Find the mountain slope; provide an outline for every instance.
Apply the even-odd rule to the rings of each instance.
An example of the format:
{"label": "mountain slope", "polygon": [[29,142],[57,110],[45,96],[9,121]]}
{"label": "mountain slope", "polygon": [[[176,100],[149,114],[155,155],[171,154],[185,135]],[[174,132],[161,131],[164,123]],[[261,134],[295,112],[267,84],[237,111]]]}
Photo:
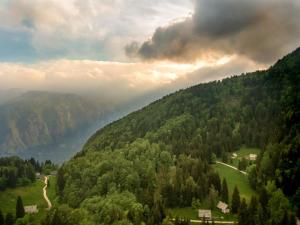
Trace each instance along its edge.
{"label": "mountain slope", "polygon": [[[61,168],[59,175],[58,189],[62,201],[87,213],[95,224],[112,224],[116,221],[130,220],[134,224],[138,224],[137,218],[149,224],[160,224],[163,217],[163,203],[168,207],[180,207],[191,206],[192,199],[196,198],[203,202],[208,202],[207,198],[215,193],[211,188],[217,188],[214,172],[209,164],[217,156],[226,160],[230,152],[234,151],[243,146],[260,148],[261,150],[257,165],[251,173],[253,187],[259,191],[271,180],[289,196],[299,192],[299,148],[300,144],[299,125],[300,48],[285,57],[268,70],[251,73],[205,84],[201,84],[172,94],[101,129],[89,139],[83,150]],[[263,222],[268,219],[272,225],[272,218],[264,218]],[[128,205],[123,198],[129,201]],[[263,216],[269,215],[266,211]]]}
{"label": "mountain slope", "polygon": [[9,101],[0,106],[0,151],[3,153],[18,153],[26,151],[27,149],[46,145],[57,142],[58,140],[78,131],[85,128],[96,120],[100,113],[98,108],[93,104],[77,95],[42,92],[32,91],[33,92],[28,92],[19,97]]}

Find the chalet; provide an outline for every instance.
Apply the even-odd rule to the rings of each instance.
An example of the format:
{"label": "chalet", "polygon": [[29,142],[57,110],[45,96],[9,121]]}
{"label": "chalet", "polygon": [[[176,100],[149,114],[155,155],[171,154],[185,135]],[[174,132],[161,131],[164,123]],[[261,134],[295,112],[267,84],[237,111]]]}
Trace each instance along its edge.
{"label": "chalet", "polygon": [[33,214],[38,213],[38,210],[37,205],[31,205],[27,206],[24,206],[24,209],[25,213]]}
{"label": "chalet", "polygon": [[36,179],[41,179],[42,177],[42,175],[38,172],[36,172],[35,177],[36,175]]}
{"label": "chalet", "polygon": [[221,201],[220,200],[217,206],[218,209],[220,209],[222,213],[226,214],[230,212],[230,210],[227,204]]}
{"label": "chalet", "polygon": [[198,217],[201,219],[205,218],[203,219],[207,220],[211,220],[212,218],[211,210],[209,210],[199,209],[198,212]]}
{"label": "chalet", "polygon": [[249,154],[249,160],[252,161],[256,161],[257,157],[257,155],[255,154]]}

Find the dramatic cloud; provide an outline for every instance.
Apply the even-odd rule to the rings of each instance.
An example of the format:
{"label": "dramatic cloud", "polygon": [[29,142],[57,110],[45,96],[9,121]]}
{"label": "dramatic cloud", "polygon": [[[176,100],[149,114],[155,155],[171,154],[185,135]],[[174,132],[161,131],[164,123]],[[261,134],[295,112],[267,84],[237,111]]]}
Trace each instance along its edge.
{"label": "dramatic cloud", "polygon": [[30,62],[39,60],[63,58],[76,59],[121,60],[126,60],[123,49],[124,45],[134,39],[142,40],[152,32],[155,28],[161,24],[167,23],[179,17],[187,15],[192,9],[192,3],[188,0],[180,0],[176,1],[170,0],[161,1],[155,0],[153,1],[143,0],[38,0],[0,0],[0,61],[7,61]]}
{"label": "dramatic cloud", "polygon": [[184,65],[157,63],[125,63],[84,60],[58,60],[32,64],[0,63],[0,89],[12,89],[39,90],[70,92],[80,94],[95,94],[107,99],[123,101],[163,86],[171,82],[186,73],[194,71],[197,67],[194,65]]}
{"label": "dramatic cloud", "polygon": [[192,62],[201,59],[217,59],[225,55],[239,55],[260,63],[271,63],[280,57],[294,49],[300,45],[300,0],[226,0],[195,0],[195,10],[193,15],[186,19],[168,26],[157,28],[151,39],[139,45],[135,42],[126,46],[126,53],[130,56],[138,56],[146,60],[160,60],[164,59],[182,62]]}
{"label": "dramatic cloud", "polygon": [[50,61],[33,64],[0,63],[0,89],[41,90],[67,92],[98,97],[102,101],[110,102],[111,104],[125,102],[131,99],[150,93],[158,92],[157,96],[164,94],[199,83],[223,78],[235,74],[239,74],[246,71],[250,71],[266,67],[262,65],[259,66],[246,58],[242,59],[236,56],[225,57],[215,62],[200,62],[197,64],[181,64],[161,62],[141,63],[126,63],[83,60],[60,60]]}
{"label": "dramatic cloud", "polygon": [[[164,93],[172,91],[199,83],[223,78],[231,75],[265,68],[277,59],[300,45],[300,0],[152,0],[67,0],[0,0],[0,89],[18,88],[28,90],[60,91],[88,95],[96,94],[109,102],[123,102],[151,92]],[[137,57],[133,63],[131,57]],[[146,37],[152,37],[146,41]]]}

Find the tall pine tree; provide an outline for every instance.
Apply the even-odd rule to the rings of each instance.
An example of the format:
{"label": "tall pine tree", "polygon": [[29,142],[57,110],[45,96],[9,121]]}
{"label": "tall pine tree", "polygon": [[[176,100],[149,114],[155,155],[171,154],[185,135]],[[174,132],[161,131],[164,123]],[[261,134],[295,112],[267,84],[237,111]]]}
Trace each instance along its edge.
{"label": "tall pine tree", "polygon": [[252,196],[251,199],[248,209],[249,218],[248,219],[248,225],[254,225],[258,224],[258,202],[256,197],[254,196]]}
{"label": "tall pine tree", "polygon": [[249,215],[247,207],[246,201],[247,200],[243,199],[240,205],[240,207],[238,213],[238,225],[248,225],[248,219]]}
{"label": "tall pine tree", "polygon": [[229,199],[228,194],[229,196],[228,192],[228,188],[226,179],[224,177],[222,184],[221,199],[223,202],[228,203],[228,197]]}
{"label": "tall pine tree", "polygon": [[237,187],[238,186],[235,186],[232,196],[232,202],[231,207],[232,213],[238,213],[238,210],[240,206],[240,196],[239,191]]}
{"label": "tall pine tree", "polygon": [[4,221],[5,223],[4,218],[4,217],[1,210],[0,211],[0,225],[4,225]]}
{"label": "tall pine tree", "polygon": [[62,198],[63,192],[63,191],[65,184],[64,175],[63,175],[64,173],[63,168],[62,170],[62,166],[57,172],[57,192],[60,198],[61,196]]}
{"label": "tall pine tree", "polygon": [[16,218],[23,218],[25,214],[24,208],[22,200],[20,196],[18,196],[16,206]]}
{"label": "tall pine tree", "polygon": [[5,225],[14,225],[15,221],[14,220],[13,214],[9,213],[7,213],[5,220]]}

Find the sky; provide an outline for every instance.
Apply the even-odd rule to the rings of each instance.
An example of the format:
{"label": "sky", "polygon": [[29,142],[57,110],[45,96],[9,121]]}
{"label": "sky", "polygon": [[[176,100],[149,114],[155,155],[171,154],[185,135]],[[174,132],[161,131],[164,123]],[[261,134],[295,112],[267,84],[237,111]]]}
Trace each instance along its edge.
{"label": "sky", "polygon": [[0,0],[0,89],[19,88],[29,90],[55,90],[67,92],[94,92],[109,98],[129,99],[165,87],[173,90],[250,71],[267,68],[283,56],[300,46],[300,0],[151,0],[4,0]]}

